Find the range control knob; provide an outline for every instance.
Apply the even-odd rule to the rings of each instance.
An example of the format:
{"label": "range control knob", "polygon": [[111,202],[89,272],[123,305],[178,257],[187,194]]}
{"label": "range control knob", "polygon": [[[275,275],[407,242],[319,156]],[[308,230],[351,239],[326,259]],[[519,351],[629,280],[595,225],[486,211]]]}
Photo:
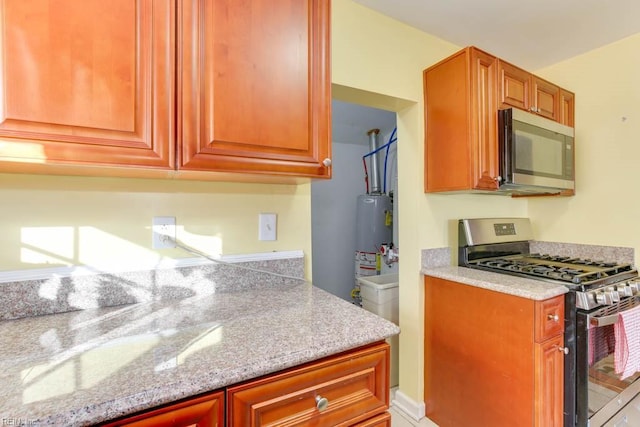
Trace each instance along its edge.
{"label": "range control knob", "polygon": [[627,285],[631,290],[633,296],[639,293],[640,293],[640,282],[635,281],[633,282],[628,282]]}
{"label": "range control knob", "polygon": [[613,301],[610,293],[608,292],[602,291],[598,291],[595,295],[595,300],[597,304],[602,305],[612,305]]}
{"label": "range control knob", "polygon": [[620,300],[620,295],[613,286],[610,286],[605,289],[605,293],[608,293],[611,297],[613,303],[619,302]]}
{"label": "range control knob", "polygon": [[627,297],[632,297],[634,293],[631,287],[627,284],[623,284],[621,285],[617,285],[616,288],[618,294],[619,294],[620,298]]}

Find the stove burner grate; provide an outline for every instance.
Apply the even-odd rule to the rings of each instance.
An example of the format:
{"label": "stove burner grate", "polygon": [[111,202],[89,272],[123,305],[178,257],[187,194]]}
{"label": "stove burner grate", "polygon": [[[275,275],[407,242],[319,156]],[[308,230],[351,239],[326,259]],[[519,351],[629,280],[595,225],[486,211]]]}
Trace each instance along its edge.
{"label": "stove burner grate", "polygon": [[632,270],[630,264],[620,265],[614,262],[596,261],[565,256],[558,256],[535,254],[521,255],[500,258],[478,259],[469,262],[470,266],[497,272],[505,272],[513,274],[556,280],[573,285],[582,285],[595,282],[604,279]]}

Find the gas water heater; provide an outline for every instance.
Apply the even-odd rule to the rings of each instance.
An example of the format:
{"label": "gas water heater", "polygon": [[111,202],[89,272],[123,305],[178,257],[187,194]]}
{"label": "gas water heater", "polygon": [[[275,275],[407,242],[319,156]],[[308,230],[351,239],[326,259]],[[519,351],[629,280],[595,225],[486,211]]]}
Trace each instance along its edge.
{"label": "gas water heater", "polygon": [[378,154],[379,149],[377,142],[378,128],[368,131],[370,151],[363,159],[370,156],[370,173],[365,175],[365,180],[371,179],[371,186],[367,180],[367,194],[359,195],[357,199],[356,218],[356,240],[355,267],[356,287],[357,289],[357,277],[368,276],[380,274],[382,262],[380,258],[381,248],[392,246],[393,238],[392,234],[393,226],[393,202],[391,197],[381,192]]}

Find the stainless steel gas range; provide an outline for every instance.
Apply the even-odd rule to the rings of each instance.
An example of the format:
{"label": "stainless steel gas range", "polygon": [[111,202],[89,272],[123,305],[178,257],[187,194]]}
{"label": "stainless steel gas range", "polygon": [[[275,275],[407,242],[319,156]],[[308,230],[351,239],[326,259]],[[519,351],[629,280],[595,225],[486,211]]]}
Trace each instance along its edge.
{"label": "stainless steel gas range", "polygon": [[640,426],[640,371],[625,378],[615,372],[615,325],[622,312],[635,309],[640,303],[640,281],[637,270],[632,264],[610,260],[594,260],[561,255],[531,253],[532,230],[529,218],[480,218],[459,220],[459,265],[471,268],[563,284],[569,289],[565,297],[565,344],[566,354],[564,372],[565,382],[564,427],[585,426]]}

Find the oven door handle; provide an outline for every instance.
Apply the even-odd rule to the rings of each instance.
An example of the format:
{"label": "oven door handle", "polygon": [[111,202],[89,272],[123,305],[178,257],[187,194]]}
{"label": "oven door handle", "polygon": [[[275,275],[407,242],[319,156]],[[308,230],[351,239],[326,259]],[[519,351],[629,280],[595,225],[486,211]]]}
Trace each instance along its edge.
{"label": "oven door handle", "polygon": [[602,316],[594,315],[587,315],[589,327],[601,327],[615,324],[618,320],[621,313],[631,310],[637,307],[638,303],[637,298],[634,298],[630,304],[622,306],[625,308],[614,313]]}
{"label": "oven door handle", "polygon": [[609,325],[615,324],[619,318],[619,313],[615,313],[610,315],[599,317],[589,316],[589,325],[592,327],[601,327]]}

